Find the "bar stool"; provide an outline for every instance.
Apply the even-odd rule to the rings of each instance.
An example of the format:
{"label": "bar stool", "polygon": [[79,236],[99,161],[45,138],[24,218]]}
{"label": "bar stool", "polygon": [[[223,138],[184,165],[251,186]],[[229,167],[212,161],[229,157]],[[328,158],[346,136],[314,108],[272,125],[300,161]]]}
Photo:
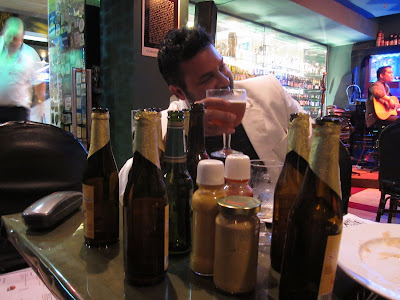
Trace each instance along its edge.
{"label": "bar stool", "polygon": [[[377,211],[376,221],[379,222],[381,217],[384,213],[388,213],[388,223],[391,223],[393,216],[400,212],[400,174],[398,170],[400,169],[400,161],[398,158],[398,150],[400,146],[400,122],[396,122],[385,127],[380,134],[379,143],[379,158],[380,162],[379,167],[379,188],[381,192],[380,202]],[[389,209],[385,208],[387,201],[389,201]]]}

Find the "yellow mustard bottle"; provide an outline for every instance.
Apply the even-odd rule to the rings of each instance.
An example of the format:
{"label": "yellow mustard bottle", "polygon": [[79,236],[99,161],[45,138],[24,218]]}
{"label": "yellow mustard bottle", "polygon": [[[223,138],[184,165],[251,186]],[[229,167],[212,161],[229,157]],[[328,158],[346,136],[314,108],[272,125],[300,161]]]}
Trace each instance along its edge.
{"label": "yellow mustard bottle", "polygon": [[224,185],[224,166],[222,162],[214,159],[202,160],[198,163],[197,173],[197,183],[199,187],[197,191],[193,194],[192,201],[192,250],[190,256],[190,266],[193,272],[199,275],[209,276],[213,275],[214,258],[215,232],[215,219],[218,213],[218,199],[225,196]]}

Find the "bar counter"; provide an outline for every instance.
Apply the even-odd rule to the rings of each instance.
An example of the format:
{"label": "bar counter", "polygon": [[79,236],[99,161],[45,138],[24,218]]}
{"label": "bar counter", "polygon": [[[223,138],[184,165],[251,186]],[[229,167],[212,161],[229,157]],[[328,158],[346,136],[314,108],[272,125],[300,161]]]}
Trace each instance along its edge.
{"label": "bar counter", "polygon": [[[204,277],[194,274],[189,267],[189,254],[178,257],[169,256],[169,265],[165,280],[155,286],[145,287],[138,287],[128,284],[124,279],[122,239],[116,244],[106,249],[89,248],[84,245],[82,215],[82,211],[77,211],[72,216],[55,228],[51,230],[39,232],[28,229],[23,222],[21,213],[1,217],[9,239],[52,292],[60,299],[200,299],[237,299],[238,297],[227,295],[215,288],[211,277]],[[257,285],[254,292],[241,297],[247,299],[278,299],[278,279],[270,269],[269,246],[259,248],[257,279]],[[332,299],[344,299],[343,291],[349,297],[349,289],[353,295],[355,291],[355,282],[338,269],[334,291],[336,295]],[[122,237],[122,216],[121,214],[120,227],[120,237]]]}

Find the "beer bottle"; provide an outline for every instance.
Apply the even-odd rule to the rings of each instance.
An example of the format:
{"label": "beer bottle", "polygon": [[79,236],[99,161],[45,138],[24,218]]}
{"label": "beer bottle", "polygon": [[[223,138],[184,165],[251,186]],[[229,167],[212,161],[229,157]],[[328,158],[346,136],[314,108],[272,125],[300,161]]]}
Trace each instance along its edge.
{"label": "beer bottle", "polygon": [[308,140],[309,130],[309,115],[301,113],[297,114],[291,114],[291,121],[289,125],[287,153],[283,167],[276,185],[274,196],[273,217],[270,255],[271,259],[271,265],[276,271],[280,272],[285,240],[287,225],[287,219],[291,208],[302,183],[305,172],[308,166],[309,150],[309,144]]}
{"label": "beer bottle", "polygon": [[119,207],[118,190],[119,186],[118,177],[118,170],[114,158],[110,142],[109,113],[107,108],[92,108],[92,117],[91,141],[85,170],[83,174],[83,183],[82,188],[83,192],[84,232],[84,237],[86,245],[95,247],[104,246],[117,242],[119,238]]}
{"label": "beer bottle", "polygon": [[128,182],[124,194],[123,214],[124,218],[124,262],[125,278],[130,282],[137,285],[149,285],[157,283],[163,279],[168,265],[168,229],[169,209],[165,186],[163,181],[160,167],[157,126],[157,112],[149,110],[138,110],[135,116],[135,137],[133,145],[133,162],[128,177]]}
{"label": "beer bottle", "polygon": [[188,139],[187,160],[187,167],[190,174],[193,180],[194,187],[194,191],[198,189],[196,180],[197,176],[197,166],[200,160],[205,159],[209,159],[209,155],[207,154],[205,146],[204,125],[204,103],[192,103],[190,110]]}
{"label": "beer bottle", "polygon": [[191,243],[191,200],[193,192],[193,183],[186,166],[186,155],[184,131],[184,111],[168,111],[168,122],[165,153],[164,160],[163,174],[169,203],[169,253],[174,254],[181,254],[190,251]]}
{"label": "beer bottle", "polygon": [[161,115],[161,108],[151,108],[148,110],[151,110],[157,112],[157,125],[158,143],[159,153],[160,163],[161,168],[163,165],[164,156],[165,148],[162,134]]}
{"label": "beer bottle", "polygon": [[279,290],[279,299],[331,299],[336,270],[342,230],[342,211],[338,161],[339,157],[339,142],[340,126],[337,119],[321,119],[314,125],[313,138],[310,154],[310,162],[304,177],[303,183],[289,214]]}

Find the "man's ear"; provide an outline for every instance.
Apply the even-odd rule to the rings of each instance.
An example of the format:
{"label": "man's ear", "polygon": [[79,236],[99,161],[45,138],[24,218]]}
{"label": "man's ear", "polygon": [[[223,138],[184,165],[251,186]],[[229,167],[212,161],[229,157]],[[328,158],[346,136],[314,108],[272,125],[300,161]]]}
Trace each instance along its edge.
{"label": "man's ear", "polygon": [[171,86],[170,84],[169,89],[177,98],[178,96],[178,99],[185,100],[186,98],[186,96],[183,90],[180,88],[176,86],[172,85]]}

